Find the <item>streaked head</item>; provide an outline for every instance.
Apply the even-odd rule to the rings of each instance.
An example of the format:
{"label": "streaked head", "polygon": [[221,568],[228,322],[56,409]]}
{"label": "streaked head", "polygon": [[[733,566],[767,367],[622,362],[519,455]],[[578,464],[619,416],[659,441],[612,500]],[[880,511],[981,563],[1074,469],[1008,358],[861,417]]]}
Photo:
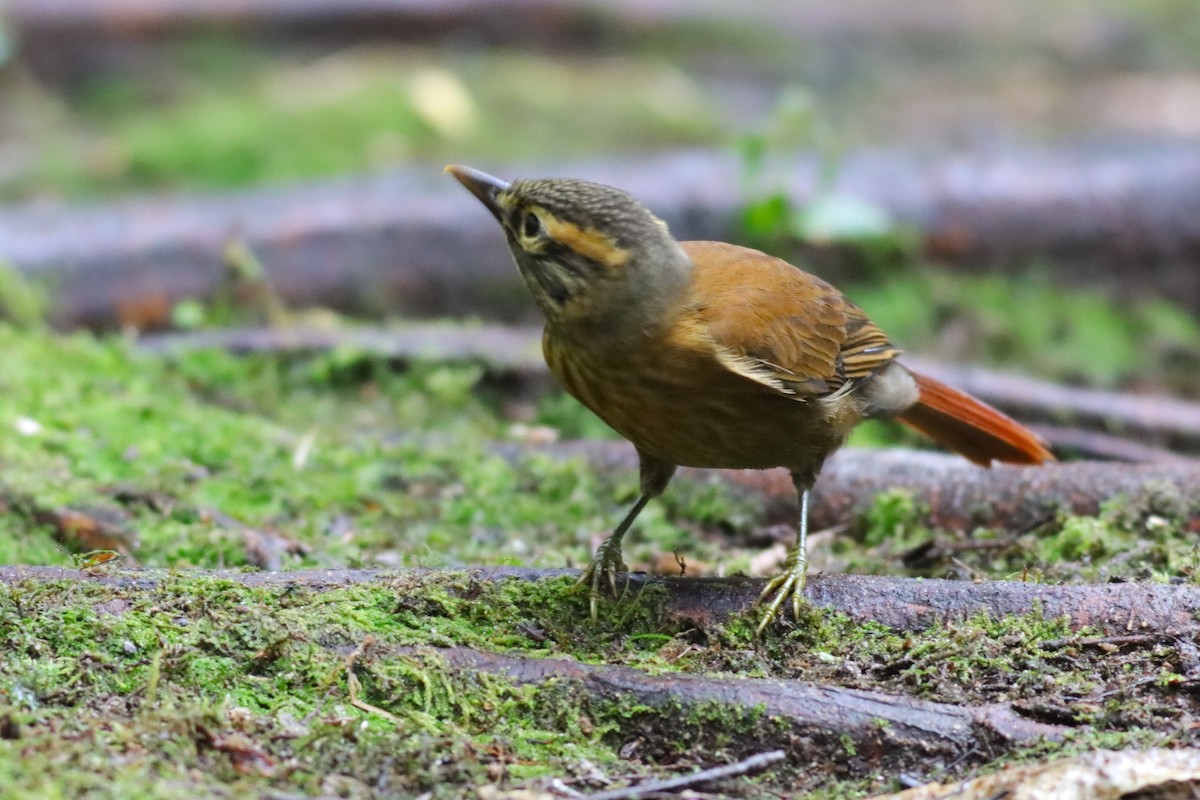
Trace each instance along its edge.
{"label": "streaked head", "polygon": [[592,325],[599,324],[620,327],[630,316],[648,303],[655,303],[686,285],[690,262],[669,233],[665,224],[625,192],[605,185],[580,180],[553,178],[507,182],[467,167],[451,166],[445,168],[490,210],[504,230],[511,253],[532,294],[551,323]]}

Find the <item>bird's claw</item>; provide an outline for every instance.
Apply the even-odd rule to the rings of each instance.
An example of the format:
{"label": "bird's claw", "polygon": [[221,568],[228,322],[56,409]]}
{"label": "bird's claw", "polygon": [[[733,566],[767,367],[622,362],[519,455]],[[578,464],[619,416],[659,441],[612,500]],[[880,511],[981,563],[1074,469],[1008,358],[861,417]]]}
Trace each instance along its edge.
{"label": "bird's claw", "polygon": [[769,624],[775,617],[779,609],[787,599],[791,597],[793,619],[800,619],[803,591],[806,583],[807,557],[797,549],[793,549],[786,560],[783,572],[769,581],[759,596],[758,603],[767,603],[766,610],[756,630],[756,635],[761,635]]}
{"label": "bird's claw", "polygon": [[598,604],[602,582],[606,576],[614,598],[618,596],[617,572],[627,572],[627,567],[623,560],[620,542],[611,537],[599,546],[592,561],[581,575],[576,585],[580,589],[587,587],[589,591],[590,620],[594,623],[598,620]]}

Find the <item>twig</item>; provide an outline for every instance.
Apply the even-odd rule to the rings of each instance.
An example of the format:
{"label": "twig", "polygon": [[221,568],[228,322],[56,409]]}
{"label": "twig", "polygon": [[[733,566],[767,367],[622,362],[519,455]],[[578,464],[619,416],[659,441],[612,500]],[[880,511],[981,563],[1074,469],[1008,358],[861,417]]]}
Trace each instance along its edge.
{"label": "twig", "polygon": [[760,770],[785,758],[785,751],[775,750],[757,754],[733,763],[667,779],[650,781],[633,786],[604,791],[588,795],[589,800],[630,800],[661,792],[670,792],[707,782],[741,775]]}
{"label": "twig", "polygon": [[1108,690],[1095,694],[1090,698],[1093,702],[1097,702],[1126,694],[1137,688],[1157,683],[1161,678],[1157,675],[1149,675],[1127,683],[1121,683]]}
{"label": "twig", "polygon": [[[1169,429],[1178,426],[1179,419],[1167,419],[1171,408],[1165,408],[1161,418],[1151,430],[1129,431],[1129,436],[1119,436],[1079,427],[1069,427],[1030,422],[1027,426],[1047,443],[1054,452],[1074,458],[1135,463],[1179,464],[1183,465],[1199,463],[1195,454],[1200,454],[1200,444],[1188,440],[1189,434],[1185,431],[1183,438],[1176,439],[1180,451],[1187,451],[1194,455],[1182,455],[1167,448],[1136,440],[1131,436],[1159,439],[1178,437],[1179,431]],[[1041,415],[1031,411],[1009,407],[1010,412],[1031,419]],[[1100,420],[1081,420],[1080,425],[1101,424]],[[1156,403],[1163,398],[1144,397],[1146,404]],[[997,402],[992,398],[992,405],[1005,406],[1004,401]],[[1168,406],[1175,405],[1178,401],[1166,400]],[[1070,414],[1071,409],[1061,409],[1064,415]],[[1047,408],[1043,413],[1048,415],[1052,412]],[[1187,406],[1197,406],[1193,402]]]}
{"label": "twig", "polygon": [[384,709],[378,707],[359,699],[358,694],[362,686],[354,672],[354,664],[368,650],[375,645],[375,636],[368,634],[358,646],[346,657],[345,666],[349,701],[352,706],[371,714],[383,717],[394,723],[399,723],[399,718]]}
{"label": "twig", "polygon": [[1130,645],[1135,646],[1155,645],[1171,640],[1173,636],[1167,633],[1153,632],[1154,633],[1078,638],[1071,637],[1043,642],[1040,647],[1047,650],[1055,650],[1070,647],[1110,647],[1115,650],[1122,646]]}
{"label": "twig", "polygon": [[[1085,458],[1097,461],[1121,461],[1136,464],[1198,464],[1195,456],[1183,456],[1174,451],[1125,437],[1117,437],[1109,433],[1101,433],[1080,427],[1066,427],[1035,422],[1031,422],[1026,425],[1057,453],[1072,458]],[[1164,431],[1144,432],[1130,432],[1131,435],[1159,438],[1168,433]],[[1190,446],[1185,441],[1179,445],[1181,450],[1200,454],[1200,447]],[[1021,416],[1021,410],[1012,412]]]}

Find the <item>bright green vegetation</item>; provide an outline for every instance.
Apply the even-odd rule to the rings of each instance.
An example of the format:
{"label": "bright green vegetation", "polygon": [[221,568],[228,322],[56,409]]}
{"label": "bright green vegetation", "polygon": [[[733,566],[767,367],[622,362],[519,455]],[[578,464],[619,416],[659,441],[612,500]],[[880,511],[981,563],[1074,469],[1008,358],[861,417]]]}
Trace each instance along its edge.
{"label": "bright green vegetation", "polygon": [[[550,567],[577,565],[589,558],[595,538],[609,530],[637,488],[633,469],[613,485],[579,463],[534,455],[513,464],[487,451],[487,441],[504,438],[509,426],[479,383],[483,371],[478,366],[425,364],[400,372],[369,356],[339,352],[311,359],[235,358],[218,352],[198,353],[177,360],[146,357],[121,338],[98,341],[86,334],[64,337],[0,328],[0,348],[7,356],[0,377],[0,486],[26,518],[0,517],[17,535],[0,537],[0,563],[69,563],[61,548],[91,550],[88,539],[63,541],[31,511],[68,506],[107,515],[141,539],[132,556],[146,566],[235,566],[251,564],[246,535],[237,522],[294,540],[308,555],[283,557],[284,566],[517,564]],[[656,554],[680,548],[691,558],[715,565],[724,561],[718,532],[732,520],[750,521],[747,505],[709,486],[686,488],[646,512],[626,557],[631,564],[651,564]]]}

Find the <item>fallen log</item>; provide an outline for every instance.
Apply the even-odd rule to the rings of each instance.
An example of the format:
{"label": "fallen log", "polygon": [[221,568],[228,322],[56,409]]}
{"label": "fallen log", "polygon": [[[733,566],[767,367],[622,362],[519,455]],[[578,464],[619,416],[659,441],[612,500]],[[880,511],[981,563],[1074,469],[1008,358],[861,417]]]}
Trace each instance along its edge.
{"label": "fallen log", "polygon": [[[1200,404],[1162,396],[1145,396],[1064,386],[1023,376],[974,367],[950,365],[907,355],[904,362],[1026,421],[1053,422],[1038,428],[1051,445],[1061,444],[1082,455],[1120,460],[1183,463],[1187,460],[1169,451],[1200,453]],[[541,355],[540,328],[491,325],[411,324],[388,328],[327,329],[308,327],[221,329],[142,336],[137,342],[139,349],[162,354],[185,354],[193,350],[222,349],[237,353],[301,354],[347,348],[400,361],[420,359],[482,362],[491,372],[514,373],[540,388],[550,386],[552,379]],[[1061,427],[1067,422],[1082,430]]]}
{"label": "fallen log", "polygon": [[[1151,635],[1192,637],[1200,631],[1200,586],[1141,583],[1117,583],[1097,585],[1056,585],[1011,581],[960,581],[835,574],[811,574],[804,593],[814,605],[844,613],[857,622],[874,621],[898,631],[918,631],[940,623],[961,621],[981,614],[997,618],[1039,612],[1048,619],[1067,618],[1073,628],[1089,627],[1106,636]],[[254,586],[320,591],[366,583],[395,586],[402,592],[414,592],[414,577],[422,582],[450,581],[458,584],[466,573],[473,582],[550,579],[579,576],[579,570],[546,570],[509,567],[479,567],[466,570],[387,570],[351,569],[260,572],[193,570],[190,574]],[[666,594],[663,609],[666,620],[704,627],[754,609],[765,580],[740,577],[718,578],[673,578],[629,574],[631,596],[646,586],[659,586]],[[101,572],[50,567],[0,566],[0,584],[11,585],[28,582],[81,581],[116,587],[147,590],[180,576],[179,570],[116,570]]]}
{"label": "fallen log", "polygon": [[[60,326],[164,325],[173,302],[213,295],[223,278],[226,246],[237,237],[258,253],[283,301],[291,305],[322,305],[361,312],[424,316],[473,314],[501,320],[532,319],[533,309],[493,221],[440,174],[440,166],[430,165],[371,177],[199,197],[153,196],[101,206],[26,206],[0,209],[0,256],[37,282],[55,286],[51,319]],[[1058,148],[925,159],[893,152],[860,152],[844,158],[830,191],[883,207],[898,223],[919,230],[925,249],[938,258],[970,268],[1028,264],[1032,258],[1053,261],[1062,280],[1105,286],[1126,296],[1165,295],[1200,310],[1200,151],[1189,144],[1157,144],[1139,149]],[[618,184],[649,204],[682,239],[736,238],[742,199],[729,188],[738,186],[744,166],[729,152],[687,152],[614,162],[495,168],[503,176],[566,174]],[[801,155],[771,165],[794,202],[804,206],[822,183],[823,166],[819,158]]]}
{"label": "fallen log", "polygon": [[550,377],[541,350],[541,328],[532,326],[470,325],[434,322],[375,328],[329,328],[303,327],[223,328],[187,332],[147,334],[136,339],[138,350],[165,355],[180,355],[199,350],[220,349],[239,355],[252,354],[297,355],[346,350],[407,362],[415,360],[459,361],[480,362],[494,372],[515,372],[538,377]]}
{"label": "fallen log", "polygon": [[998,464],[984,471],[956,456],[923,451],[879,450],[841,452],[829,460],[815,490],[825,516],[813,518],[816,525],[832,525],[860,512],[882,491],[898,489],[911,491],[920,505],[929,507],[928,523],[937,528],[965,529],[992,524],[1007,531],[1024,531],[1053,518],[1060,511],[1078,515],[1095,515],[1105,501],[1121,495],[1148,512],[1179,519],[1186,530],[1200,531],[1200,504],[1196,503],[1196,487],[1200,485],[1200,465],[1128,464],[1097,462],[1059,462],[1031,469]]}
{"label": "fallen log", "polygon": [[[1027,423],[1027,427],[1040,437],[1051,449],[1062,457],[1075,459],[1137,463],[1171,464],[1184,466],[1199,463],[1195,457],[1174,452],[1169,449],[1122,436],[1118,436],[1084,428],[1036,423]],[[1187,448],[1188,452],[1200,452],[1200,448]]]}
{"label": "fallen log", "polygon": [[[518,657],[453,647],[440,649],[416,648],[373,649],[372,655],[441,662],[452,669],[494,675],[521,686],[555,685],[570,690],[582,709],[600,703],[643,709],[643,713],[630,716],[630,730],[623,733],[631,740],[647,733],[645,726],[674,734],[666,738],[674,742],[681,731],[688,731],[690,740],[701,741],[714,732],[696,729],[695,714],[702,709],[720,706],[731,719],[763,721],[740,733],[732,746],[738,755],[781,746],[802,763],[831,762],[838,765],[838,774],[859,773],[872,769],[900,770],[928,763],[930,758],[967,758],[972,752],[1004,750],[1019,745],[1063,738],[1071,728],[1025,719],[1005,703],[966,707],[870,691],[850,689],[793,680],[711,678],[688,674],[653,675],[628,667],[587,664],[567,659]],[[853,743],[853,757],[847,758],[847,742]]]}
{"label": "fallen log", "polygon": [[196,27],[240,29],[251,26],[281,31],[337,27],[364,32],[371,26],[394,26],[396,33],[406,33],[411,39],[435,33],[446,33],[464,25],[500,25],[506,18],[513,34],[523,25],[562,23],[582,17],[582,12],[563,0],[447,0],[434,4],[404,0],[341,0],[336,4],[290,0],[240,0],[232,3],[207,0],[167,0],[149,4],[135,0],[9,0],[9,16],[26,36],[54,38],[90,33],[92,37],[136,38],[188,33]]}
{"label": "fallen log", "polygon": [[[979,526],[1008,531],[1024,531],[1053,520],[1060,511],[1078,515],[1095,515],[1104,501],[1121,494],[1151,512],[1179,519],[1185,530],[1200,531],[1200,506],[1195,493],[1200,484],[1200,463],[1174,464],[1127,464],[1104,462],[1059,462],[1032,468],[998,465],[983,470],[957,456],[928,451],[843,449],[831,456],[813,488],[809,521],[816,529],[843,524],[870,509],[881,492],[899,490],[910,492],[931,527],[967,531]],[[735,490],[752,495],[761,508],[765,524],[792,523],[798,511],[795,489],[786,470],[742,471],[714,471],[683,468],[678,473],[683,480],[719,480]],[[537,446],[536,450],[564,458],[581,458],[600,472],[626,478],[637,473],[637,458],[634,449],[622,441],[572,441]],[[514,460],[529,450],[528,444],[496,443],[492,450]]]}

